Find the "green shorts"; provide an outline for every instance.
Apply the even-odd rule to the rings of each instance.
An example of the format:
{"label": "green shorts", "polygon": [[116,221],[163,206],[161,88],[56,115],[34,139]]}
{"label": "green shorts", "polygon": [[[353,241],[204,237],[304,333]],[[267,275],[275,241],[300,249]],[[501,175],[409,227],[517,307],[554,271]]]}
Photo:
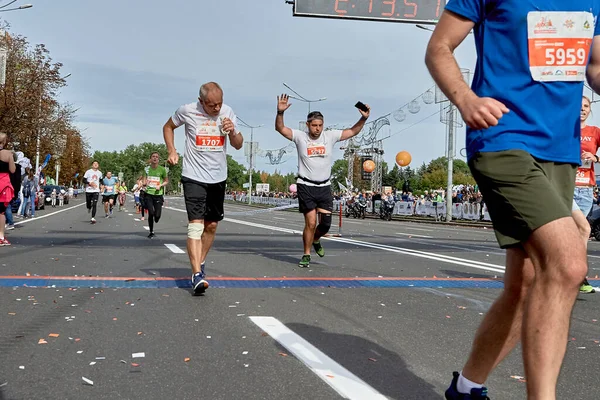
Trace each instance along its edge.
{"label": "green shorts", "polygon": [[534,230],[548,223],[561,218],[571,216],[577,164],[559,163],[539,160],[522,150],[509,150],[496,152],[484,152],[475,154],[469,162],[469,167],[480,189],[492,221],[497,239],[501,248],[507,248],[526,242]]}

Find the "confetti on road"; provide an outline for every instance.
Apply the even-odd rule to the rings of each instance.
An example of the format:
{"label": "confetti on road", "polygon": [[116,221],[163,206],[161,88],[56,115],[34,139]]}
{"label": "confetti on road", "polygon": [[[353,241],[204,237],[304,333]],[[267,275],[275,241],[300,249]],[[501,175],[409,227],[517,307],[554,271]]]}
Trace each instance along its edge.
{"label": "confetti on road", "polygon": [[25,368],[25,366],[19,366],[19,369],[24,370]]}
{"label": "confetti on road", "polygon": [[13,316],[17,314],[13,312],[12,312],[8,312],[8,315],[12,315]]}
{"label": "confetti on road", "polygon": [[206,336],[207,339],[211,339],[213,337],[211,336]]}
{"label": "confetti on road", "polygon": [[99,357],[94,358],[97,360],[105,360],[105,357],[101,356]]}
{"label": "confetti on road", "polygon": [[137,332],[137,335],[141,335],[144,333],[140,331],[141,332]]}
{"label": "confetti on road", "polygon": [[0,388],[7,386],[8,382],[3,382],[5,383],[0,384]]}
{"label": "confetti on road", "polygon": [[94,385],[93,381],[87,378],[83,377],[82,376],[82,380],[87,384],[92,386]]}
{"label": "confetti on road", "polygon": [[586,347],[577,347],[577,349],[586,349]]}
{"label": "confetti on road", "polygon": [[184,362],[188,362],[191,360],[189,359],[191,358],[187,357],[185,359],[184,357]]}
{"label": "confetti on road", "polygon": [[113,320],[114,321],[118,320],[118,318],[114,317]]}
{"label": "confetti on road", "polygon": [[139,353],[134,353],[132,354],[132,358],[143,358],[145,357],[145,353],[143,352],[137,352]]}
{"label": "confetti on road", "polygon": [[141,365],[137,363],[131,363],[131,366],[134,367],[138,367]]}
{"label": "confetti on road", "polygon": [[449,319],[452,317],[447,315],[446,318]]}
{"label": "confetti on road", "polygon": [[91,361],[89,365],[92,366],[96,364],[96,363],[94,360],[92,363]]}
{"label": "confetti on road", "polygon": [[83,352],[84,351],[81,350],[77,351],[77,354],[82,354]]}
{"label": "confetti on road", "polygon": [[59,334],[53,333],[49,334],[49,337],[53,337],[55,338],[59,337]]}
{"label": "confetti on road", "polygon": [[289,355],[283,352],[279,352],[278,354],[283,357],[287,357]]}
{"label": "confetti on road", "polygon": [[43,339],[39,339],[38,344],[46,344],[48,343],[45,339],[41,338]]}
{"label": "confetti on road", "polygon": [[331,378],[331,379],[336,378],[332,375],[326,375],[326,377]]}
{"label": "confetti on road", "polygon": [[511,376],[511,378],[519,380],[521,380],[525,379],[525,377],[516,375],[512,375],[514,376]]}
{"label": "confetti on road", "polygon": [[245,351],[241,354],[246,355],[248,354],[248,351]]}

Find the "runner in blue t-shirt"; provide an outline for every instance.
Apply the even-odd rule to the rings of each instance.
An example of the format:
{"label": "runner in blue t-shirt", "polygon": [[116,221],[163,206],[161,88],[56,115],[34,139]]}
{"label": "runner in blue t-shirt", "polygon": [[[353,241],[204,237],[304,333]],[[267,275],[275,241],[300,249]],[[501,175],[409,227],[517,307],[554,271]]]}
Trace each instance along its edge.
{"label": "runner in blue t-shirt", "polygon": [[117,178],[113,177],[111,172],[109,171],[104,179],[102,179],[102,201],[104,205],[105,213],[105,218],[109,218],[112,213],[113,207],[115,203],[116,197],[116,187],[118,182]]}
{"label": "runner in blue t-shirt", "polygon": [[[493,369],[522,340],[528,397],[538,399],[555,399],[558,376],[566,348],[570,316],[580,285],[587,271],[586,253],[571,212],[575,173],[580,161],[580,103],[585,75],[594,90],[600,90],[600,41],[591,42],[600,32],[596,22],[600,7],[600,2],[592,0],[449,0],[427,48],[426,63],[433,77],[442,90],[458,108],[468,127],[466,145],[469,165],[486,202],[500,247],[506,248],[505,288],[477,331],[471,354],[461,373],[455,372],[445,399],[488,399],[484,383]],[[465,82],[452,53],[473,28],[478,60],[471,89]]]}

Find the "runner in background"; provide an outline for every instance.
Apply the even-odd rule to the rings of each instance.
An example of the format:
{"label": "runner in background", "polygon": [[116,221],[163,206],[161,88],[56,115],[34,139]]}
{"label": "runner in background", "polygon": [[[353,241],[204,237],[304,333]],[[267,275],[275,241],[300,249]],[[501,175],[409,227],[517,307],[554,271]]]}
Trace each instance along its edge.
{"label": "runner in background", "polygon": [[11,183],[10,174],[14,173],[16,169],[13,152],[3,148],[7,145],[8,136],[4,133],[0,133],[0,246],[7,246],[12,244],[5,238],[5,225],[6,221],[5,216],[6,206],[10,207],[10,202],[14,197],[14,189]]}
{"label": "runner in background", "polygon": [[370,108],[366,105],[366,111],[359,109],[361,117],[352,128],[343,130],[330,130],[324,131],[324,117],[320,112],[315,111],[308,114],[306,124],[309,132],[291,129],[284,125],[284,113],[291,105],[288,95],[282,94],[277,100],[277,113],[275,123],[275,128],[282,136],[295,143],[298,154],[298,169],[297,190],[299,202],[299,211],[304,215],[305,223],[303,234],[304,253],[298,265],[303,268],[309,268],[311,259],[311,244],[319,256],[323,257],[325,253],[320,241],[321,237],[328,233],[331,226],[333,206],[333,195],[331,189],[331,170],[333,162],[333,152],[335,143],[349,139],[357,135],[362,129],[370,114]]}
{"label": "runner in background", "polygon": [[126,198],[126,194],[128,190],[127,186],[126,186],[124,181],[121,181],[117,187],[118,197],[119,208],[118,211],[123,211],[124,209]]}
{"label": "runner in background", "polygon": [[113,177],[111,171],[107,171],[105,178],[101,181],[102,185],[101,187],[103,191],[102,194],[102,201],[104,205],[105,214],[105,218],[109,218],[113,211],[113,207],[115,203],[116,196],[116,192],[117,178]]}
{"label": "runner in background", "polygon": [[95,215],[96,215],[97,204],[100,191],[100,181],[102,178],[102,173],[99,169],[99,165],[97,161],[92,162],[92,168],[86,171],[83,178],[83,183],[85,184],[86,198],[86,206],[89,214],[91,212],[91,223],[94,224],[96,223]]}
{"label": "runner in background", "polygon": [[185,125],[185,149],[181,182],[184,189],[184,196],[189,224],[187,246],[192,272],[192,285],[195,294],[203,294],[209,285],[205,278],[205,260],[215,238],[218,222],[224,218],[225,183],[227,178],[227,143],[239,150],[243,144],[243,135],[237,130],[235,114],[232,109],[223,103],[223,91],[217,83],[209,82],[200,86],[198,102],[180,106],[163,127],[164,139],[169,153],[168,162],[173,165],[178,163],[179,158],[174,141],[174,129]]}
{"label": "runner in background", "polygon": [[[587,218],[592,209],[594,198],[594,188],[596,184],[594,168],[594,163],[598,162],[599,158],[596,154],[600,146],[600,128],[593,126],[587,125],[586,121],[590,114],[591,110],[591,102],[588,97],[583,96],[580,116],[581,126],[581,165],[578,169],[575,184],[576,184],[573,201],[573,216],[578,227],[587,251],[591,228]],[[590,285],[586,277],[580,287],[579,292],[586,294],[595,293],[594,287]]]}
{"label": "runner in background", "polygon": [[164,188],[169,182],[167,172],[165,167],[159,165],[160,157],[158,152],[151,153],[151,155],[149,168],[145,172],[144,181],[143,185],[146,186],[145,202],[148,213],[148,219],[149,233],[148,238],[155,238],[154,227],[154,223],[158,223],[161,217],[162,211],[162,206],[164,202]]}
{"label": "runner in background", "polygon": [[[145,220],[146,208],[145,198],[146,192],[146,187],[143,182],[144,182],[143,175],[142,175],[139,180],[139,191],[140,209],[141,215],[140,220],[143,221]],[[144,172],[145,175],[148,168],[149,167],[145,167]]]}

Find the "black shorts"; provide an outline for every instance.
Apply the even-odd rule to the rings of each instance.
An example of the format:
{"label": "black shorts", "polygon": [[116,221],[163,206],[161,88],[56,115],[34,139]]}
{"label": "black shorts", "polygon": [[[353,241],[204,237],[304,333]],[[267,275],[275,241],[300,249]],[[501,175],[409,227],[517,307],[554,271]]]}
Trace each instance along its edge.
{"label": "black shorts", "polygon": [[115,203],[116,197],[116,195],[106,195],[108,196],[103,195],[102,198],[102,203],[105,203],[112,199],[113,203]]}
{"label": "black shorts", "polygon": [[311,186],[303,184],[297,184],[297,191],[299,202],[299,211],[303,214],[318,208],[332,212],[333,210],[333,196],[331,190],[331,185],[323,186]]}
{"label": "black shorts", "polygon": [[164,199],[163,195],[154,195],[146,194],[144,197],[144,208],[148,210],[152,209],[153,210],[157,209],[155,208],[161,207],[164,203]]}
{"label": "black shorts", "polygon": [[184,196],[188,218],[188,221],[198,220],[213,221],[221,221],[224,217],[225,181],[217,183],[201,183],[185,177],[181,177],[181,183],[183,184]]}
{"label": "black shorts", "polygon": [[89,206],[94,201],[96,201],[97,203],[98,199],[99,193],[97,192],[86,192],[86,202]]}

